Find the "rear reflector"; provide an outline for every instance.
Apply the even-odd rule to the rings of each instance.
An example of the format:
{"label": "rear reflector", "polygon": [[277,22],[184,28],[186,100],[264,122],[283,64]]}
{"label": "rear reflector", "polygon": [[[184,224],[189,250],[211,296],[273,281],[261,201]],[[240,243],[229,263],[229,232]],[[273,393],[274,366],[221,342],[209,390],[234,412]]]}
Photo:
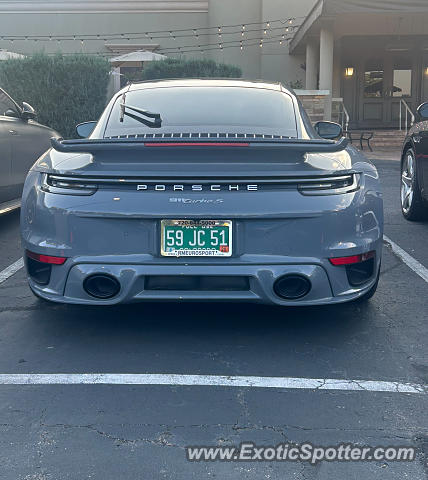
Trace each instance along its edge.
{"label": "rear reflector", "polygon": [[34,253],[27,250],[26,253],[27,256],[32,259],[42,263],[58,265],[63,265],[67,259],[68,258],[60,257],[50,256],[39,254]]}
{"label": "rear reflector", "polygon": [[359,263],[364,262],[370,259],[375,257],[375,251],[370,251],[370,252],[362,254],[351,256],[346,257],[330,258],[329,260],[332,265],[336,266],[356,264]]}
{"label": "rear reflector", "polygon": [[174,143],[170,142],[160,143],[148,142],[144,143],[145,147],[247,147],[251,144],[247,143],[234,143],[228,142],[230,143],[214,142],[192,142]]}

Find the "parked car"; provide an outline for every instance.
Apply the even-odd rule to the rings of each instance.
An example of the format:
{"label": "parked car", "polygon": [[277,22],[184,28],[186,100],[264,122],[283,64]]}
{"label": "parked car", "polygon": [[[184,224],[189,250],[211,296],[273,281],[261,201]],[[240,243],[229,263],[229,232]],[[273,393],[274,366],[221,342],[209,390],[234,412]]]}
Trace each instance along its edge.
{"label": "parked car", "polygon": [[55,131],[34,121],[36,114],[33,108],[27,103],[23,103],[22,106],[18,105],[4,90],[0,89],[0,213],[19,207],[23,185],[28,171],[37,158],[50,147],[50,138],[59,134]]}
{"label": "parked car", "polygon": [[343,138],[340,125],[329,122],[318,122],[314,129],[296,96],[279,84],[230,80],[176,80],[132,84],[114,96],[99,120],[77,126],[82,140],[52,140],[52,149],[37,162],[28,175],[24,188],[21,218],[22,243],[30,287],[37,296],[56,302],[101,305],[154,300],[240,301],[282,305],[320,305],[370,298],[377,289],[382,253],[383,231],[383,206],[378,174],[375,167]]}
{"label": "parked car", "polygon": [[427,219],[428,215],[428,101],[419,106],[417,113],[419,121],[412,126],[405,140],[403,150],[401,164],[401,206],[404,217],[408,220],[415,221]]}

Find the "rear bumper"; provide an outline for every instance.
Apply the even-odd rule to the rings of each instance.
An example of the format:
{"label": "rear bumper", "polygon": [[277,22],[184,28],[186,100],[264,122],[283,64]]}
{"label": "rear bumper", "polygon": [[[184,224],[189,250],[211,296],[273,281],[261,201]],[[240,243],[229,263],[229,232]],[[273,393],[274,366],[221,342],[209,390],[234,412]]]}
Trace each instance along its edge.
{"label": "rear bumper", "polygon": [[[213,301],[248,302],[287,306],[305,306],[341,303],[356,299],[368,291],[376,281],[375,276],[366,284],[358,288],[350,288],[346,280],[346,273],[343,267],[329,267],[329,273],[323,265],[294,264],[260,265],[158,265],[76,264],[67,266],[68,261],[64,266],[54,266],[50,283],[46,288],[29,279],[30,287],[37,295],[48,300],[61,303],[96,305],[110,305],[148,301]],[[173,277],[192,276],[248,277],[248,288],[236,290],[171,290],[147,289],[148,279],[154,276],[169,276]],[[104,300],[91,297],[83,288],[84,280],[93,274],[108,274],[120,282],[120,292],[113,298]],[[274,291],[275,281],[285,275],[299,275],[309,280],[312,288],[307,295],[297,300],[283,300]]]}

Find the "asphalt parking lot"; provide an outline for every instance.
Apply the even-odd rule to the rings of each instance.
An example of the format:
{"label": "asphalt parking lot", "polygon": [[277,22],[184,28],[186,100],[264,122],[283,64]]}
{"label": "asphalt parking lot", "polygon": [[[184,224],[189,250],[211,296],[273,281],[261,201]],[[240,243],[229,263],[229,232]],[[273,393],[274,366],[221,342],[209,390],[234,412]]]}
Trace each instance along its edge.
{"label": "asphalt parking lot", "polygon": [[[340,389],[330,390],[311,388],[268,388],[207,385],[185,386],[172,383],[165,385],[86,384],[82,385],[22,385],[0,384],[0,479],[185,479],[220,478],[320,480],[425,479],[428,474],[428,407],[427,394]],[[34,298],[26,285],[23,269],[0,284],[0,374],[164,374],[277,377],[315,379],[366,380],[407,383],[425,387],[428,382],[428,356],[427,341],[428,285],[385,245],[381,283],[377,294],[368,304],[302,309],[283,309],[241,305],[151,304],[98,309],[48,305]],[[187,462],[184,447],[191,445],[235,445],[248,440],[261,446],[289,442],[334,445],[342,442],[373,446],[415,446],[418,458],[412,462],[324,462],[316,465],[294,462]],[[399,210],[399,162],[382,160],[376,162],[383,182],[385,200],[386,236],[428,269],[428,223],[413,224],[405,222]],[[20,258],[18,212],[0,218],[0,272]]]}

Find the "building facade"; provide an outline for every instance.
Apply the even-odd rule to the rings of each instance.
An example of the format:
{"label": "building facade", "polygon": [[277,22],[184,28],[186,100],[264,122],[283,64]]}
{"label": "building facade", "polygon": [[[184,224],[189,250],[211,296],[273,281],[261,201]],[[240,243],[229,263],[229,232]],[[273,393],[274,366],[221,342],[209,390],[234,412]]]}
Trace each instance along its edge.
{"label": "building facade", "polygon": [[344,124],[348,114],[351,128],[396,128],[401,114],[402,119],[414,112],[418,104],[428,99],[428,0],[301,0],[120,0],[0,0],[0,47],[20,54],[29,54],[40,51],[48,53],[94,53],[116,57],[143,50],[171,57],[208,58],[241,66],[245,78],[279,81],[307,91],[300,94],[313,94],[317,101],[325,97],[323,118],[340,115]]}
{"label": "building facade", "polygon": [[350,118],[350,127],[371,129],[396,128],[408,118],[409,122],[418,105],[428,100],[428,0],[373,0],[369,2],[362,0],[319,0],[300,26],[290,43],[289,54],[294,55],[306,54],[306,88],[318,88],[331,91],[332,97],[342,101]]}
{"label": "building facade", "polygon": [[[77,52],[99,53],[119,55],[137,50],[147,50],[171,56],[178,56],[177,48],[181,47],[186,57],[205,57],[241,66],[245,77],[251,78],[297,82],[303,82],[305,73],[301,66],[305,56],[299,55],[295,57],[288,55],[288,43],[279,44],[279,34],[284,32],[288,38],[292,34],[284,31],[289,26],[277,22],[266,35],[266,40],[274,35],[278,40],[275,44],[266,43],[265,48],[260,48],[258,42],[263,34],[263,22],[299,17],[293,25],[294,28],[313,7],[315,0],[213,0],[78,0],[0,0],[0,48],[26,54],[41,51],[52,53],[59,51],[68,53]],[[51,35],[52,40],[40,38],[36,41],[29,39],[9,39],[11,35],[20,36]],[[100,34],[98,39],[80,41],[86,33]],[[220,38],[216,27],[240,25],[234,28],[224,29]],[[72,39],[57,41],[56,36],[69,34]],[[126,34],[111,40],[108,34]],[[197,45],[209,45],[202,54]],[[241,35],[241,24],[247,26],[243,38]],[[145,32],[165,31],[164,35]],[[244,47],[241,51],[239,42],[242,38]],[[128,36],[127,33],[141,33],[137,35]],[[188,32],[175,32],[187,28]],[[196,51],[188,52],[194,46]],[[190,32],[191,36],[181,36]],[[229,42],[234,41],[232,49]],[[219,43],[225,47],[220,50]]]}

